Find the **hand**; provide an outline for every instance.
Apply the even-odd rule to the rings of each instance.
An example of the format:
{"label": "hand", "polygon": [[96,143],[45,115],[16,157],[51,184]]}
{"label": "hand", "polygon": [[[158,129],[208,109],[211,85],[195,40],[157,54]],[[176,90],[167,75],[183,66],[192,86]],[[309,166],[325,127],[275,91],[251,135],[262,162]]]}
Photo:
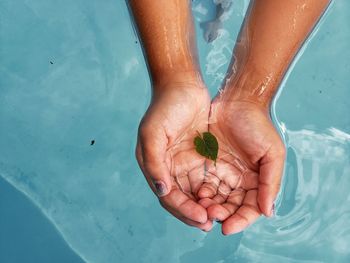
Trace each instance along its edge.
{"label": "hand", "polygon": [[161,205],[173,215],[188,225],[195,226],[208,232],[212,227],[212,222],[208,220],[206,209],[197,203],[197,192],[204,179],[204,169],[205,159],[195,152],[192,139],[196,136],[197,131],[202,132],[208,130],[208,118],[210,106],[210,97],[201,79],[198,74],[179,73],[168,78],[155,86],[151,104],[141,122],[139,129],[138,141],[136,151],[137,160],[152,190],[158,195]]}
{"label": "hand", "polygon": [[219,153],[216,168],[212,162],[208,162],[208,173],[205,182],[200,189],[198,195],[201,199],[200,204],[207,208],[209,218],[223,222],[222,229],[223,234],[233,234],[241,231],[254,222],[262,213],[268,216],[272,216],[274,212],[274,201],[279,191],[285,156],[285,149],[282,141],[269,118],[268,110],[252,102],[238,101],[228,102],[218,98],[212,104],[209,129],[219,140]]}

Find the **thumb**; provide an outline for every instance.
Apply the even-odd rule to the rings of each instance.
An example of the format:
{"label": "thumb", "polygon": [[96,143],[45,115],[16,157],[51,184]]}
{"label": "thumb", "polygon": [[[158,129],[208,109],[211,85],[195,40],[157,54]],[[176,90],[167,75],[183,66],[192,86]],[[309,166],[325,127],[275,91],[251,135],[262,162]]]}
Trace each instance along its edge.
{"label": "thumb", "polygon": [[261,212],[266,216],[270,217],[274,215],[274,202],[280,189],[281,181],[284,165],[285,155],[285,151],[284,147],[280,147],[278,150],[271,148],[269,152],[261,159],[260,164],[259,176],[258,195],[257,199]]}
{"label": "thumb", "polygon": [[171,177],[169,169],[166,160],[167,139],[166,135],[158,135],[153,131],[151,132],[140,132],[140,143],[142,162],[140,165],[149,184],[154,192],[160,197],[167,195],[171,191],[172,185]]}

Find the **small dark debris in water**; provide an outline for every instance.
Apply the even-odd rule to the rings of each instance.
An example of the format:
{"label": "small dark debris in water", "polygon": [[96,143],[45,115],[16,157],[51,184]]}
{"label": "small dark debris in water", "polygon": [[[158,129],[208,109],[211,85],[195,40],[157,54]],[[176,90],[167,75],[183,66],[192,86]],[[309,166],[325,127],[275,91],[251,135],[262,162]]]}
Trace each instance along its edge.
{"label": "small dark debris in water", "polygon": [[134,233],[131,225],[130,227],[129,225],[128,229],[128,233],[130,236],[134,236]]}
{"label": "small dark debris in water", "polygon": [[51,65],[54,64],[51,60],[50,63]]}
{"label": "small dark debris in water", "polygon": [[138,44],[138,41],[136,39],[135,44]]}
{"label": "small dark debris in water", "polygon": [[319,90],[320,95],[322,92],[322,90]]}
{"label": "small dark debris in water", "polygon": [[95,141],[96,140],[91,140],[91,141],[90,145],[94,145]]}

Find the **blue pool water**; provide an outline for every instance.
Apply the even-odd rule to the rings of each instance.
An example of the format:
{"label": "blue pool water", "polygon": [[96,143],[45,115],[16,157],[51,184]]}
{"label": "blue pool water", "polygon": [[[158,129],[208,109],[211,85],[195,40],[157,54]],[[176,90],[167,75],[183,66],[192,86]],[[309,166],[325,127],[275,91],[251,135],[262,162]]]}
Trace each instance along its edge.
{"label": "blue pool water", "polygon": [[26,262],[75,263],[83,263],[84,261],[70,249],[68,245],[59,234],[55,228],[31,201],[0,177],[0,207],[1,211],[0,220],[0,262],[4,263],[9,262]]}
{"label": "blue pool water", "polygon": [[[99,263],[130,262],[210,262],[265,263],[284,262],[291,263],[350,262],[350,119],[348,115],[350,104],[350,49],[350,1],[336,0],[290,73],[274,106],[275,122],[285,137],[288,151],[283,187],[278,200],[276,217],[272,219],[263,218],[242,233],[226,237],[221,235],[218,225],[209,234],[185,226],[162,209],[147,186],[134,158],[134,148],[138,123],[148,104],[150,96],[150,84],[139,43],[131,25],[125,2],[121,0],[60,0],[0,0],[0,247],[0,263],[83,262]],[[232,48],[249,1],[235,1],[219,38],[210,44],[205,43],[200,23],[213,17],[214,8],[210,0],[195,0],[192,6],[196,22],[201,65],[205,80],[212,94],[216,93],[230,58]]]}

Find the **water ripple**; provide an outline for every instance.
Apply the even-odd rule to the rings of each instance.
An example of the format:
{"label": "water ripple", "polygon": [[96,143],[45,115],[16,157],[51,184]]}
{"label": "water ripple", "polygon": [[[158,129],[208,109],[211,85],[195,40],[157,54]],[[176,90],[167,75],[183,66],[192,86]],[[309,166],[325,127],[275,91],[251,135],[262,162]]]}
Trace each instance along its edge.
{"label": "water ripple", "polygon": [[[343,205],[350,200],[350,183],[348,176],[350,169],[349,155],[350,135],[335,128],[331,128],[322,134],[311,130],[286,131],[288,145],[296,155],[295,163],[288,163],[298,168],[293,172],[286,172],[285,177],[296,177],[298,182],[295,186],[295,206],[286,214],[280,215],[278,209],[282,209],[286,197],[284,188],[281,192],[277,214],[273,220],[263,220],[246,231],[236,255],[244,258],[250,262],[275,262],[275,260],[283,258],[283,262],[343,262],[344,258],[350,259],[350,227],[348,223],[350,219],[350,206]],[[258,255],[255,251],[262,251],[265,261],[255,260]],[[336,256],[341,261],[334,261]],[[308,259],[312,254],[313,261]],[[290,157],[287,162],[292,162]],[[284,187],[288,187],[287,183]]]}

